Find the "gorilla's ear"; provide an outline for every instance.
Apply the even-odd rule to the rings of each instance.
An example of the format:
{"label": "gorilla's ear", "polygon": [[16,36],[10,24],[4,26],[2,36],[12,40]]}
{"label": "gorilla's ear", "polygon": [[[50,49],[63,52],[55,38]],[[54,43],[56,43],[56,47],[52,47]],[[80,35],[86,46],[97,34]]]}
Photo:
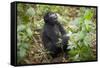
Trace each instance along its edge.
{"label": "gorilla's ear", "polygon": [[44,15],[44,20],[48,20],[50,13],[53,13],[49,11],[50,12],[46,12]]}

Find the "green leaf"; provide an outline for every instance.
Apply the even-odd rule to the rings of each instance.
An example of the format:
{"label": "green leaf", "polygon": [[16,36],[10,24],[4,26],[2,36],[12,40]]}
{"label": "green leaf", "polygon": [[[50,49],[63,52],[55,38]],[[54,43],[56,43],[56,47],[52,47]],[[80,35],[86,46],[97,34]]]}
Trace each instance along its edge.
{"label": "green leaf", "polygon": [[19,53],[20,58],[23,58],[26,54],[26,50],[25,49],[21,47]]}
{"label": "green leaf", "polygon": [[73,49],[69,51],[70,56],[73,56],[71,57],[75,56],[78,52],[78,50]]}
{"label": "green leaf", "polygon": [[85,11],[84,18],[88,20],[92,20],[91,19],[93,15],[92,11],[89,9]]}
{"label": "green leaf", "polygon": [[79,36],[80,40],[84,39],[85,35],[85,32],[84,31],[80,31],[79,34]]}
{"label": "green leaf", "polygon": [[25,49],[28,49],[29,45],[30,44],[24,43],[22,43],[22,47]]}
{"label": "green leaf", "polygon": [[91,22],[92,21],[86,20],[85,21],[85,26],[87,31],[90,31],[91,29],[91,24],[90,26]]}
{"label": "green leaf", "polygon": [[18,53],[17,51],[18,57],[20,59],[21,59],[26,56],[26,51],[27,53],[28,47],[29,47],[27,43],[21,42],[18,46],[18,51],[17,49]]}
{"label": "green leaf", "polygon": [[34,16],[35,15],[35,11],[34,8],[30,7],[27,11],[26,14],[29,16]]}
{"label": "green leaf", "polygon": [[17,30],[18,31],[23,31],[26,27],[22,24],[20,25],[18,25]]}
{"label": "green leaf", "polygon": [[76,54],[74,57],[75,62],[76,61],[80,61],[79,56],[79,54]]}
{"label": "green leaf", "polygon": [[26,31],[29,37],[33,36],[32,35],[32,32],[30,28],[27,28]]}

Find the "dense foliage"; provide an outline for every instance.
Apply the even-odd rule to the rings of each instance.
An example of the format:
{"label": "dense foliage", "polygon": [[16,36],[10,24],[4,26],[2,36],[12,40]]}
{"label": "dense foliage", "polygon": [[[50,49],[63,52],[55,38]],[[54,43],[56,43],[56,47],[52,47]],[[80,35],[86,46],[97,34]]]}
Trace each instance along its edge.
{"label": "dense foliage", "polygon": [[28,4],[19,3],[18,5],[17,3],[17,63],[20,64],[28,64],[45,63],[50,63],[50,61],[52,58],[50,57],[48,52],[44,49],[41,39],[41,33],[44,23],[43,17],[46,12],[49,11],[56,12],[58,16],[59,20],[66,30],[66,31],[70,37],[69,44],[68,48],[71,49],[68,53],[68,57],[66,61],[64,60],[62,60],[62,62],[66,62],[81,61],[87,61],[96,60],[96,8],[85,7],[81,7],[61,6],[49,5],[51,6],[46,5],[42,5]]}

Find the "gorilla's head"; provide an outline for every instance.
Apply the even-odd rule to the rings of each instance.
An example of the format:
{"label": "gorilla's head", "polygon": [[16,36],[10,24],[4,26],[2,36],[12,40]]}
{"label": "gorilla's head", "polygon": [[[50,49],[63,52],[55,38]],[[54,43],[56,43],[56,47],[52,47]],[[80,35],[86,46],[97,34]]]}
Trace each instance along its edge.
{"label": "gorilla's head", "polygon": [[52,25],[56,24],[57,20],[57,14],[52,12],[47,12],[44,16],[44,20],[46,24],[51,24]]}

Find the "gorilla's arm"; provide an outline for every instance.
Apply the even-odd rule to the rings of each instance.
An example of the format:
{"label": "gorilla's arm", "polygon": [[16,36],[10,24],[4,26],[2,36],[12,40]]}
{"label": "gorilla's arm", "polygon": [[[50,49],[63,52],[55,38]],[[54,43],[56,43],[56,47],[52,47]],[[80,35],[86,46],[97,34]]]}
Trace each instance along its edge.
{"label": "gorilla's arm", "polygon": [[69,38],[69,36],[67,36],[67,34],[62,25],[58,22],[57,24],[60,31],[62,35],[62,40],[63,50],[66,51],[67,46]]}
{"label": "gorilla's arm", "polygon": [[56,53],[57,54],[61,52],[61,48],[57,47],[57,43],[56,42],[58,41],[56,36],[54,36],[56,35],[52,33],[52,30],[48,29],[50,30],[47,29],[44,34],[45,34],[46,40],[47,38],[49,42],[48,43],[46,42],[47,40],[43,42],[47,44],[44,46],[47,46],[47,48],[51,53],[52,57],[56,57]]}
{"label": "gorilla's arm", "polygon": [[62,35],[62,36],[66,35],[66,32],[63,27],[58,21],[57,24],[57,25]]}

